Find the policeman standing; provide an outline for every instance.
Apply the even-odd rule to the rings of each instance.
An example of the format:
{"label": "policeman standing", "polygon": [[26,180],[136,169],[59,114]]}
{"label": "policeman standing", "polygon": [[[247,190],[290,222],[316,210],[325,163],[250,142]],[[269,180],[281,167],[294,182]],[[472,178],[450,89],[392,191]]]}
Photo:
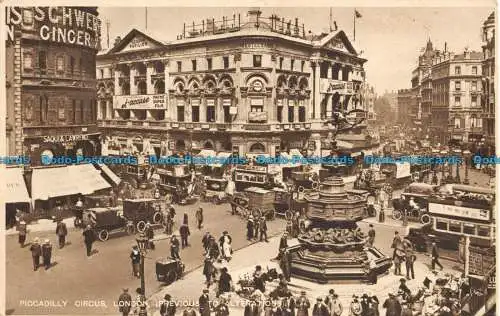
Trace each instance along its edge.
{"label": "policeman standing", "polygon": [[57,223],[56,230],[56,235],[58,236],[59,248],[63,248],[66,242],[66,237],[68,233],[66,224],[60,219],[59,218]]}
{"label": "policeman standing", "polygon": [[48,270],[50,268],[51,264],[52,246],[49,239],[45,239],[44,243],[41,248],[43,260],[43,263],[45,267],[45,270]]}

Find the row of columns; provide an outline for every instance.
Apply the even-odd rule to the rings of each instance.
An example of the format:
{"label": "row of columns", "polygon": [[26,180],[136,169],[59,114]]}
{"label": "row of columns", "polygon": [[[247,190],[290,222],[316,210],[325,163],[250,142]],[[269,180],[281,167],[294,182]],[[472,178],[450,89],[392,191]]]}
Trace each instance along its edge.
{"label": "row of columns", "polygon": [[[147,94],[154,94],[154,85],[151,79],[155,73],[154,69],[155,61],[145,61],[144,63],[146,67],[146,76]],[[130,70],[129,82],[130,90],[130,95],[137,95],[138,91],[138,87],[134,82],[135,76],[139,75],[137,67],[137,63],[128,63],[127,65]],[[168,66],[168,60],[158,60],[155,62],[162,62],[165,68],[164,71],[165,93],[168,91],[167,87],[170,87],[170,72],[166,69]],[[118,68],[114,68],[114,79],[115,93],[120,91],[120,94],[117,93],[116,95],[122,95],[122,90],[119,83],[119,79],[122,72]]]}

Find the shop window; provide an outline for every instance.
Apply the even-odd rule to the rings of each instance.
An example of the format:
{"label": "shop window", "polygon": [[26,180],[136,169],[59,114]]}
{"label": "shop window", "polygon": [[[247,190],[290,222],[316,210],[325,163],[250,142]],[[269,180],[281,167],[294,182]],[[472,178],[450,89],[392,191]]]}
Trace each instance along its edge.
{"label": "shop window", "polygon": [[209,122],[215,122],[216,120],[216,119],[215,100],[207,100],[207,104],[206,121]]}
{"label": "shop window", "polygon": [[328,77],[328,75],[329,65],[326,63],[321,63],[320,68],[320,78],[322,78],[324,79]]}
{"label": "shop window", "polygon": [[182,63],[181,61],[177,61],[177,72],[182,72]]}
{"label": "shop window", "polygon": [[192,71],[197,71],[197,61],[195,60],[190,61],[192,62]]}
{"label": "shop window", "polygon": [[475,225],[471,224],[464,224],[463,227],[463,233],[466,234],[470,235],[474,235],[476,234],[475,231]]}
{"label": "shop window", "polygon": [[180,122],[184,122],[185,120],[185,113],[184,115],[185,110],[184,101],[180,100],[178,100],[177,105],[177,121]]}
{"label": "shop window", "polygon": [[31,54],[24,54],[23,57],[23,65],[24,69],[32,69],[33,67],[33,58]]}
{"label": "shop window", "polygon": [[47,66],[47,56],[45,51],[39,51],[38,56],[38,64],[40,71],[41,74],[44,75],[46,74]]}
{"label": "shop window", "polygon": [[281,123],[283,122],[283,99],[278,99],[277,102],[277,121]]}
{"label": "shop window", "polygon": [[63,72],[64,70],[64,57],[62,56],[58,56],[56,60],[56,70],[59,72]]}
{"label": "shop window", "polygon": [[461,224],[458,222],[450,222],[449,226],[449,230],[450,232],[461,233],[461,228],[462,230]]}
{"label": "shop window", "polygon": [[212,58],[207,58],[207,68],[209,71],[212,70]]}
{"label": "shop window", "polygon": [[253,67],[262,67],[262,55],[253,55]]}
{"label": "shop window", "polygon": [[200,120],[200,106],[199,108],[200,101],[198,100],[193,100],[191,101],[192,117],[192,122],[199,122]]}
{"label": "shop window", "polygon": [[491,232],[490,227],[484,226],[479,226],[478,228],[477,235],[479,236],[486,237],[490,237]]}
{"label": "shop window", "polygon": [[229,67],[229,57],[223,57],[223,65],[224,69],[228,69]]}
{"label": "shop window", "polygon": [[448,230],[448,223],[445,221],[443,221],[436,219],[436,228],[437,230],[446,231]]}

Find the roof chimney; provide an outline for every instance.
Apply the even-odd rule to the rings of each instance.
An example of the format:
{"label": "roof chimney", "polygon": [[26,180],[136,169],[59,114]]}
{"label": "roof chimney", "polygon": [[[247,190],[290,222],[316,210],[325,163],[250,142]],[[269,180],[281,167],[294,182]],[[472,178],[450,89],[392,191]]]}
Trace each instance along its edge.
{"label": "roof chimney", "polygon": [[253,23],[257,23],[258,21],[258,19],[262,12],[261,12],[259,8],[251,8],[248,12],[249,22]]}

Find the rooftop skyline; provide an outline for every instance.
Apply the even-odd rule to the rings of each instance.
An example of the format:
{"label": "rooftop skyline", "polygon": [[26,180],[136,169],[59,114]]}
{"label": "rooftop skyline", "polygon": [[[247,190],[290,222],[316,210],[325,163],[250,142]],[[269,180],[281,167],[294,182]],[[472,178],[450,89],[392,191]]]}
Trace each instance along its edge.
{"label": "rooftop skyline", "polygon": [[[354,8],[343,7],[339,8],[335,7],[332,11],[332,20],[336,22],[339,29],[344,31],[358,52],[362,52],[361,57],[369,59],[365,66],[368,83],[374,87],[378,93],[410,87],[411,71],[416,66],[419,55],[430,37],[435,49],[443,50],[446,41],[447,50],[459,54],[466,48],[473,51],[481,51],[481,27],[495,7],[448,7],[444,8],[436,7],[380,7],[374,8],[366,7],[356,8],[363,17],[356,19],[356,40],[353,42],[353,26]],[[223,16],[241,15],[242,20],[246,18],[248,7],[226,7],[222,8],[208,7],[149,7],[147,11],[147,31],[146,29],[146,9],[142,7],[99,7],[100,17],[104,25],[102,30],[103,48],[107,48],[106,37],[106,20],[110,22],[109,40],[111,46],[117,36],[123,37],[134,28],[145,32],[158,40],[165,42],[175,41],[178,35],[182,33],[184,24],[200,23],[205,19],[222,20]],[[287,21],[299,18],[299,24],[304,24],[306,33],[310,30],[315,34],[329,31],[330,21],[330,8],[326,7],[295,8],[277,7],[261,7],[262,17],[268,17],[275,13]]]}

